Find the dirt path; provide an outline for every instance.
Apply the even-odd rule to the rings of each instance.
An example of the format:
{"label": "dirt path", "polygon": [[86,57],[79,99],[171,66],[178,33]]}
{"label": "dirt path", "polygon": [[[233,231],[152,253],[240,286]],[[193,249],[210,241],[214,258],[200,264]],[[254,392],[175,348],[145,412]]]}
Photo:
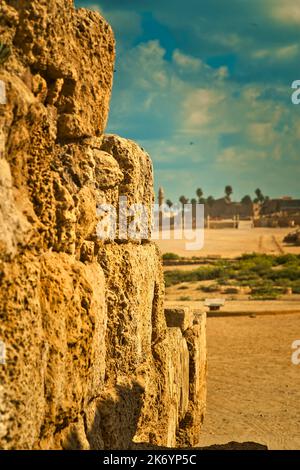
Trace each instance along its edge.
{"label": "dirt path", "polygon": [[300,366],[293,365],[291,361],[291,344],[296,339],[300,339],[300,315],[293,314],[280,316],[248,318],[210,318],[207,322],[208,358],[208,391],[207,412],[199,444],[203,446],[232,441],[252,441],[268,445],[269,449],[300,449]]}
{"label": "dirt path", "polygon": [[263,242],[264,237],[262,234],[259,238],[258,248],[258,252],[260,253],[264,253]]}
{"label": "dirt path", "polygon": [[276,235],[272,235],[272,240],[275,246],[279,253],[280,254],[284,254],[284,251],[281,245],[275,236]]}

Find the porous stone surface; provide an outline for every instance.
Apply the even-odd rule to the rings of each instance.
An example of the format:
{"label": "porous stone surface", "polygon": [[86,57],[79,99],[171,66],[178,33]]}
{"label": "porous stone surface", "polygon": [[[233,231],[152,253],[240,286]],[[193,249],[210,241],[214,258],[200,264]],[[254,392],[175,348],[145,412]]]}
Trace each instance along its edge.
{"label": "porous stone surface", "polygon": [[[117,136],[104,134],[108,113],[114,64],[114,38],[111,28],[97,12],[75,9],[71,0],[7,0],[0,3],[0,36],[10,53],[0,65],[0,83],[4,84],[6,99],[0,102],[0,127],[4,145],[0,160],[0,339],[6,345],[6,363],[0,365],[0,449],[126,449],[141,446],[176,446],[196,442],[205,406],[205,318],[186,313],[194,322],[179,326],[167,326],[163,305],[164,286],[160,255],[155,245],[146,236],[102,239],[99,235],[99,224],[104,221],[98,206],[105,204],[119,211],[119,196],[127,197],[128,205],[143,204],[147,217],[135,225],[136,231],[146,234],[151,224],[150,210],[153,199],[153,172],[150,156],[134,142]],[[129,212],[127,222],[134,222]]]}
{"label": "porous stone surface", "polygon": [[207,368],[206,345],[206,314],[195,311],[193,325],[185,331],[184,336],[188,346],[190,362],[189,363],[189,402],[188,409],[180,424],[178,431],[178,444],[192,446],[197,444],[202,423],[204,419],[206,404],[206,380]]}
{"label": "porous stone surface", "polygon": [[176,327],[180,328],[182,332],[183,332],[192,326],[194,318],[194,312],[188,307],[165,307],[165,315],[168,327]]}
{"label": "porous stone surface", "polygon": [[7,63],[8,70],[17,72],[27,88],[45,104],[53,107],[57,115],[58,139],[64,139],[100,135],[104,130],[108,114],[109,97],[111,88],[114,62],[114,39],[110,26],[97,12],[80,9],[75,11],[72,0],[20,0],[1,2],[0,11],[1,23],[0,28],[1,40],[11,48],[11,55]]}

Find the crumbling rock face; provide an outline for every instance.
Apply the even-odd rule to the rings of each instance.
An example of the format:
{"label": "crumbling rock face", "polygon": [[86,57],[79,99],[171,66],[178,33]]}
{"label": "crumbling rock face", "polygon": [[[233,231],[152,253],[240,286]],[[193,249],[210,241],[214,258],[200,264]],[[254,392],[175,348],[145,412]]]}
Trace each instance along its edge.
{"label": "crumbling rock face", "polygon": [[57,113],[58,135],[59,140],[101,135],[106,125],[114,62],[114,38],[110,27],[100,15],[95,12],[81,9],[75,11],[72,0],[42,0],[38,2],[30,0],[11,1],[3,2],[0,7],[1,25],[1,40],[10,45],[14,54],[8,65],[8,69],[13,69],[17,60],[23,64],[18,71],[18,75],[35,96],[39,96],[40,100],[47,105],[53,106]]}
{"label": "crumbling rock face", "polygon": [[151,159],[136,143],[116,136],[103,134],[107,118],[114,64],[114,38],[110,27],[98,13],[74,9],[72,0],[6,0],[0,4],[0,36],[10,53],[0,67],[0,79],[5,87],[6,100],[0,103],[0,126],[4,139],[0,160],[0,337],[6,348],[5,364],[0,364],[0,448],[5,449],[78,449],[131,448],[144,445],[163,446],[194,445],[197,441],[205,404],[205,316],[184,310],[164,313],[163,303],[164,287],[159,253],[148,237],[102,240],[97,230],[101,217],[96,208],[101,204],[108,204],[118,209],[120,196],[126,197],[129,205],[142,203],[148,212],[147,227],[140,226],[141,234],[150,230],[150,209],[153,202],[153,179]]}

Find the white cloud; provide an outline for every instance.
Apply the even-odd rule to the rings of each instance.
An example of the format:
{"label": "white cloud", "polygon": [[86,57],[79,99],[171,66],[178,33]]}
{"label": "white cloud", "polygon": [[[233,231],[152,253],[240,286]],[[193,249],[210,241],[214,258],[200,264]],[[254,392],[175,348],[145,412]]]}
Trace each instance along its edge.
{"label": "white cloud", "polygon": [[185,116],[185,129],[191,132],[196,131],[201,131],[201,127],[202,128],[206,126],[213,120],[214,114],[219,103],[224,99],[224,95],[219,92],[212,89],[207,88],[195,89],[189,92],[184,100],[183,105],[183,109]]}
{"label": "white cloud", "polygon": [[299,46],[298,44],[294,44],[284,47],[278,48],[275,52],[276,57],[280,59],[289,59],[292,57],[293,57],[299,53]]}
{"label": "white cloud", "polygon": [[272,55],[273,51],[266,49],[257,49],[259,50],[254,50],[252,53],[252,57],[255,59],[263,59],[271,55]]}
{"label": "white cloud", "polygon": [[[185,55],[178,49],[171,62],[167,60],[165,50],[158,40],[152,40],[129,49],[123,56],[118,68],[117,84],[111,109],[110,122],[112,126],[109,130],[137,140],[150,154],[154,161],[160,183],[167,185],[169,181],[178,182],[186,170],[191,176],[194,172],[201,174],[201,167],[205,161],[204,167],[214,186],[216,177],[210,176],[219,174],[220,181],[227,175],[235,174],[236,181],[240,182],[239,173],[247,178],[263,171],[264,167],[284,158],[289,162],[295,153],[296,132],[282,130],[282,121],[290,127],[292,109],[281,101],[272,98],[272,93],[266,98],[266,85],[233,83],[228,77],[228,71],[225,66],[215,70],[204,63],[198,63],[195,57]],[[284,96],[286,88],[272,85],[274,96]],[[191,77],[191,69],[198,67],[196,78]]]}
{"label": "white cloud", "polygon": [[272,61],[276,62],[279,60],[289,60],[299,54],[300,49],[298,44],[292,44],[290,45],[278,48],[261,49],[255,50],[252,53],[252,57],[255,59],[265,59],[267,58]]}
{"label": "white cloud", "polygon": [[259,145],[268,146],[272,145],[277,138],[277,135],[273,129],[274,123],[275,122],[269,122],[267,123],[253,123],[248,126],[248,134],[252,142]]}
{"label": "white cloud", "polygon": [[177,49],[173,51],[173,60],[176,65],[185,69],[195,71],[199,70],[202,64],[202,62],[200,59],[184,54]]}
{"label": "white cloud", "polygon": [[273,17],[280,22],[294,24],[300,24],[300,3],[296,0],[276,0],[270,3],[270,5]]}
{"label": "white cloud", "polygon": [[[129,92],[143,90],[147,93],[159,93],[168,88],[170,85],[171,76],[168,69],[168,65],[164,58],[165,51],[161,46],[158,40],[153,40],[146,43],[142,43],[127,52],[126,57],[123,58],[121,66],[125,80],[124,84]],[[149,95],[146,99],[149,106]]]}
{"label": "white cloud", "polygon": [[255,162],[263,160],[268,157],[266,151],[246,149],[246,148],[238,146],[239,147],[230,147],[223,150],[218,155],[216,160],[217,166],[228,167],[237,167],[245,169],[252,167]]}

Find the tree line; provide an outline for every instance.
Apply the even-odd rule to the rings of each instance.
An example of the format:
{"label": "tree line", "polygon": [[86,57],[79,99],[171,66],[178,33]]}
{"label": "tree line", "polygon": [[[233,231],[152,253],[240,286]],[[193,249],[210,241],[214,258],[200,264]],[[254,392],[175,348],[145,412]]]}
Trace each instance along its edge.
{"label": "tree line", "polygon": [[[190,203],[190,204],[195,205],[198,203],[201,204],[205,204],[209,206],[213,205],[216,199],[211,195],[206,198],[202,189],[198,187],[195,193],[197,198],[194,197],[190,199],[183,195],[179,197],[179,202],[183,205]],[[255,193],[255,197],[252,199],[250,195],[243,196],[240,202],[243,204],[248,205],[252,203],[256,203],[261,204],[269,200],[269,197],[264,195],[261,190],[262,189],[257,188],[254,193]],[[225,198],[229,202],[231,202],[231,196],[233,193],[233,189],[231,185],[226,185],[224,190]],[[173,202],[167,198],[166,203],[170,209],[173,205]]]}

